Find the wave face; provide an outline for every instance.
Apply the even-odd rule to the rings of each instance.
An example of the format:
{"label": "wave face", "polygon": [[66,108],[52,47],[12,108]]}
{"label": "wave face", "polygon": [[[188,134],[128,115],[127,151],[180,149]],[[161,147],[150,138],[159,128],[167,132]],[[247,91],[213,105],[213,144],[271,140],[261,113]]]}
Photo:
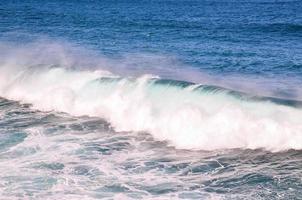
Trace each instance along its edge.
{"label": "wave face", "polygon": [[144,132],[150,133],[156,140],[167,141],[171,145],[183,149],[206,150],[237,148],[245,148],[254,149],[261,148],[272,151],[280,151],[290,149],[302,149],[302,111],[300,102],[266,97],[257,97],[217,87],[178,81],[168,80],[146,75],[136,78],[122,78],[105,71],[95,70],[77,70],[54,66],[49,67],[21,66],[11,62],[7,62],[0,67],[0,96],[9,99],[32,104],[34,108],[45,111],[53,110],[67,113],[77,116],[87,115],[104,118],[119,132],[133,132],[137,133]]}

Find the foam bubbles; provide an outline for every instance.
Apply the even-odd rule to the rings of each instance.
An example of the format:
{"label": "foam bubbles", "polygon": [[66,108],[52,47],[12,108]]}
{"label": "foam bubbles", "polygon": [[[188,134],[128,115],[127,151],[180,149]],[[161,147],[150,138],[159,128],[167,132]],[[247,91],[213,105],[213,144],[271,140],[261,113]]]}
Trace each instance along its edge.
{"label": "foam bubbles", "polygon": [[[253,149],[262,148],[273,151],[292,149],[302,149],[302,112],[301,108],[279,105],[267,100],[257,101],[248,101],[239,99],[223,91],[213,92],[202,92],[196,89],[201,85],[192,85],[181,87],[172,84],[159,84],[154,81],[157,77],[145,75],[137,78],[121,78],[105,70],[95,69],[75,69],[69,66],[74,62],[69,59],[61,61],[47,57],[42,59],[38,62],[33,59],[36,54],[24,55],[22,50],[20,60],[14,61],[12,54],[2,61],[0,68],[0,95],[6,98],[32,104],[35,108],[46,111],[53,110],[67,113],[78,116],[86,115],[104,118],[112,124],[116,131],[147,132],[153,135],[157,140],[168,141],[170,145],[184,149],[209,150],[232,148],[248,148]],[[50,65],[52,61],[60,65]]]}

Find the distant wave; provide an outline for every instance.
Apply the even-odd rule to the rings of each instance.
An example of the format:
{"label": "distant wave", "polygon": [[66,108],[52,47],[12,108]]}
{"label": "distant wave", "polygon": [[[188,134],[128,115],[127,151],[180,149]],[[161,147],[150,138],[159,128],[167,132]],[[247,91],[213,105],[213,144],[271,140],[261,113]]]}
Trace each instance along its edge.
{"label": "distant wave", "polygon": [[274,23],[270,24],[252,24],[247,27],[252,30],[252,29],[261,31],[262,32],[269,32],[274,33],[274,32],[278,33],[289,34],[301,33],[302,31],[302,26],[301,24],[285,23]]}

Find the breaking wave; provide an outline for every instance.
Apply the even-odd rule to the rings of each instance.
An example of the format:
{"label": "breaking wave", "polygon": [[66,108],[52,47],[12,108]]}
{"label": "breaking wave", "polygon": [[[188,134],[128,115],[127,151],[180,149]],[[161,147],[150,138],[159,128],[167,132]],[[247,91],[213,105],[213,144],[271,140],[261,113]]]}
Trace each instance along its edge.
{"label": "breaking wave", "polygon": [[51,65],[40,65],[41,62],[31,63],[8,59],[1,62],[0,71],[0,96],[9,99],[32,104],[34,108],[46,111],[53,110],[79,116],[84,115],[100,117],[109,121],[115,130],[139,133],[144,132],[150,133],[156,140],[167,141],[169,145],[184,149],[197,150],[208,150],[238,148],[247,148],[254,149],[261,148],[272,151],[279,151],[291,149],[302,149],[302,105],[300,101],[269,97],[255,96],[246,93],[238,92],[221,87],[160,78],[156,76],[144,75],[137,77],[124,77],[115,75],[107,71],[92,69],[76,69],[63,67],[66,63]]}

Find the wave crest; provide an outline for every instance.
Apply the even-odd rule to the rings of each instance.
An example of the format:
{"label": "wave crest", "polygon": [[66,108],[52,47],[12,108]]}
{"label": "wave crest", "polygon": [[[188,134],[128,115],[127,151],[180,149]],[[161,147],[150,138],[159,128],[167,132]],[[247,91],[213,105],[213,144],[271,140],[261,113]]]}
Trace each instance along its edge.
{"label": "wave crest", "polygon": [[252,149],[261,148],[273,151],[292,149],[302,149],[302,112],[299,101],[284,100],[267,97],[257,97],[213,86],[202,85],[186,82],[161,79],[151,76],[143,76],[139,78],[118,78],[101,71],[83,71],[53,67],[44,69],[14,68],[0,67],[0,95],[6,98],[32,104],[36,108],[42,110],[53,110],[66,112],[75,115],[85,115],[101,117],[107,119],[117,131],[149,132],[155,139],[168,141],[170,145],[185,149],[208,150],[232,148],[248,148]]}

